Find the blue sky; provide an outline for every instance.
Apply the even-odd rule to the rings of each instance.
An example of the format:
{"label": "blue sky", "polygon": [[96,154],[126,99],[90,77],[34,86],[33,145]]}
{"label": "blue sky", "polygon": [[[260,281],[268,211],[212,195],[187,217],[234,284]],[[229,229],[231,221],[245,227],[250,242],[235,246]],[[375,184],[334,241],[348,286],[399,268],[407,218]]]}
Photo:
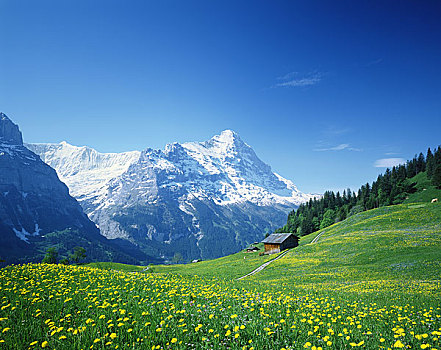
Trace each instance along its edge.
{"label": "blue sky", "polygon": [[163,147],[168,142],[203,141],[225,129],[233,129],[277,172],[290,179],[304,192],[322,192],[328,189],[357,188],[365,182],[374,180],[387,164],[412,157],[416,153],[441,144],[441,3],[437,1],[202,1],[4,1],[0,1],[0,18],[2,24],[0,66],[0,109],[19,125],[27,142],[58,142],[64,140],[76,145],[88,145],[104,152]]}

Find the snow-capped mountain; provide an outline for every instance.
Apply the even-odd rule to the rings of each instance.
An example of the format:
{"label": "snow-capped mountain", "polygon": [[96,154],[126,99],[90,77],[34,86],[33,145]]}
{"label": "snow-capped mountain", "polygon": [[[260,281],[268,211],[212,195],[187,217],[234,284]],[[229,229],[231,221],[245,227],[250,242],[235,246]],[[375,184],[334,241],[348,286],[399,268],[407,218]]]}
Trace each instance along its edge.
{"label": "snow-capped mountain", "polygon": [[58,144],[25,144],[29,149],[40,155],[41,159],[57,171],[59,177],[69,188],[70,194],[80,201],[83,207],[88,212],[103,202],[106,196],[109,182],[124,173],[130,165],[138,160],[141,152],[137,151],[118,153],[100,153],[93,149],[85,146],[81,147],[77,147],[69,144],[64,141]]}
{"label": "snow-capped mountain", "polygon": [[59,180],[56,171],[42,161],[38,156],[23,145],[22,135],[17,125],[12,122],[5,114],[0,113],[0,257],[9,263],[36,261],[41,261],[46,248],[56,244],[59,253],[65,255],[74,247],[80,245],[85,248],[90,259],[107,260],[111,259],[128,262],[137,260],[130,256],[145,257],[135,246],[126,255],[114,249],[115,241],[109,241],[102,236],[94,223],[86,216],[78,202],[70,196],[67,186]]}
{"label": "snow-capped mountain", "polygon": [[147,149],[141,152],[113,153],[104,154],[87,147],[76,147],[63,142],[59,144],[35,144],[27,146],[58,172],[60,179],[68,185],[72,195],[77,198],[89,216],[100,228],[102,234],[109,238],[123,238],[144,247],[145,251],[168,258],[175,252],[179,252],[186,258],[204,258],[221,256],[235,251],[250,243],[261,239],[264,234],[282,225],[286,219],[286,213],[314,196],[300,192],[292,182],[273,172],[270,167],[259,159],[251,147],[241,140],[235,132],[227,130],[205,142],[173,143],[166,146],[164,150]]}

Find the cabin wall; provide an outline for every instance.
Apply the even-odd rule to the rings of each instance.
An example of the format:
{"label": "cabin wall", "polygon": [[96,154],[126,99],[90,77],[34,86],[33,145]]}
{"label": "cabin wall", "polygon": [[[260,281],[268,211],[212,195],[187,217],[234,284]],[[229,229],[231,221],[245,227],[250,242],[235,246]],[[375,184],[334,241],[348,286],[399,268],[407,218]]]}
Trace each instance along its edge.
{"label": "cabin wall", "polygon": [[283,242],[282,243],[280,246],[280,250],[283,250],[296,247],[298,246],[298,240],[291,236]]}
{"label": "cabin wall", "polygon": [[274,244],[264,243],[265,251],[265,253],[276,253],[280,252],[280,244]]}

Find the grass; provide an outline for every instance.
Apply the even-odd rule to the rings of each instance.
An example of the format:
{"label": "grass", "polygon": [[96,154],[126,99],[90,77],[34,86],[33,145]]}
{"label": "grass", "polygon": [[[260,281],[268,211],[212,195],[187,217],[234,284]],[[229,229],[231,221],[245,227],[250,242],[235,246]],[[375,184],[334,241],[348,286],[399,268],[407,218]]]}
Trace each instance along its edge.
{"label": "grass", "polygon": [[410,179],[411,182],[416,182],[417,193],[410,194],[404,203],[410,203],[423,202],[430,203],[432,199],[437,198],[441,201],[441,190],[434,187],[431,182],[427,177],[426,172],[423,172]]}
{"label": "grass", "polygon": [[120,263],[106,262],[97,262],[93,263],[88,263],[86,266],[93,268],[96,268],[104,270],[112,270],[126,272],[140,272],[145,270],[147,268],[144,266],[140,266],[124,264]]}
{"label": "grass", "polygon": [[313,350],[336,349],[440,349],[441,323],[441,204],[414,203],[376,209],[358,214],[317,233],[323,233],[317,243],[310,244],[315,235],[302,238],[299,246],[261,272],[241,281],[234,281],[237,276],[247,273],[266,260],[274,257],[242,252],[216,260],[184,265],[154,266],[153,271],[139,272],[142,268],[115,264],[76,266],[33,264],[8,267],[0,270],[0,349],[144,349],[306,349]]}
{"label": "grass", "polygon": [[258,246],[260,250],[256,252],[248,253],[244,250],[234,254],[214,260],[202,261],[197,263],[169,265],[156,265],[152,266],[152,271],[155,273],[169,273],[194,276],[193,275],[209,277],[219,277],[220,272],[222,278],[229,279],[235,279],[244,275],[258,267],[262,264],[277,257],[278,254],[260,256],[259,253],[263,251],[263,244],[259,242]]}
{"label": "grass", "polygon": [[[430,297],[440,298],[441,294],[440,274],[441,270],[441,206],[437,204],[405,204],[376,209],[358,214],[344,221],[318,232],[323,233],[316,244],[307,244],[290,252],[282,259],[272,264],[260,274],[249,278],[262,283],[277,283],[309,290],[323,290],[332,291],[344,288],[346,292],[367,293],[371,290],[375,293],[388,295],[400,289],[399,294],[414,294],[415,290],[423,290]],[[375,286],[382,284],[381,290]]]}

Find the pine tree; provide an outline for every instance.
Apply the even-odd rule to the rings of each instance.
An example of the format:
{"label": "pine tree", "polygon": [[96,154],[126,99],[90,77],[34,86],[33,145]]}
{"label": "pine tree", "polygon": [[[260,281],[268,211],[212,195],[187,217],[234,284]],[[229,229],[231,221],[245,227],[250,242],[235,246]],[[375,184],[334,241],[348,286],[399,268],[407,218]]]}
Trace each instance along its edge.
{"label": "pine tree", "polygon": [[426,159],[426,163],[427,177],[430,179],[432,177],[434,168],[434,157],[432,153],[430,148],[429,147],[427,152]]}
{"label": "pine tree", "polygon": [[406,168],[408,177],[411,178],[415,176],[416,174],[416,162],[415,157],[413,160],[409,161],[407,161]]}
{"label": "pine tree", "polygon": [[436,165],[441,165],[441,146],[438,146],[438,147],[435,152],[434,155],[434,167],[436,167]]}
{"label": "pine tree", "polygon": [[421,172],[425,171],[426,167],[426,162],[423,153],[420,153],[416,161],[416,172],[417,174]]}
{"label": "pine tree", "polygon": [[437,164],[433,172],[432,180],[432,184],[436,187],[440,189],[441,189],[441,164]]}

